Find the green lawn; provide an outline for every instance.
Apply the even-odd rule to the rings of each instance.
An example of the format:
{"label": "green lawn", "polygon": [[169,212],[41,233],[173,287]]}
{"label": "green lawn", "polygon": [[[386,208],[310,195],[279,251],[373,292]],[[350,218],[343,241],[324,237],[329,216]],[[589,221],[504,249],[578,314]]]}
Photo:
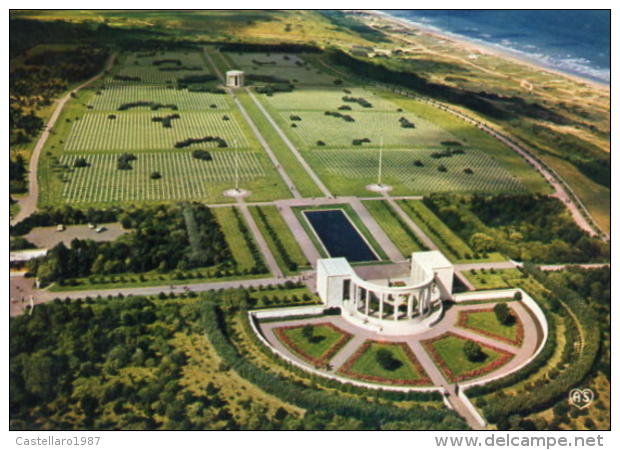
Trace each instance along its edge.
{"label": "green lawn", "polygon": [[439,248],[452,262],[461,263],[465,263],[473,261],[487,262],[488,261],[504,261],[505,257],[496,252],[489,253],[486,258],[481,255],[477,258],[474,258],[474,251],[459,237],[448,227],[429,209],[420,200],[396,200],[402,208],[411,218],[433,241]]}
{"label": "green lawn", "polygon": [[516,323],[505,325],[500,322],[493,311],[478,311],[480,312],[469,311],[467,314],[467,319],[465,325],[466,328],[470,328],[476,330],[481,330],[486,331],[494,335],[503,337],[512,341],[517,340],[517,327]]}
{"label": "green lawn", "polygon": [[415,236],[412,231],[408,229],[406,224],[402,223],[399,218],[386,201],[380,200],[369,200],[363,202],[364,205],[384,231],[405,257],[408,257],[411,253],[425,250],[424,246],[419,241]]}
{"label": "green lawn", "polygon": [[[267,243],[279,266],[286,275],[298,273],[301,268],[310,266],[301,248],[279,212],[277,206],[250,206],[249,209],[252,215]],[[285,261],[285,257],[282,252],[286,252],[291,261],[298,266],[298,270],[291,270]],[[268,227],[275,231],[283,247],[279,248],[268,230]],[[266,223],[258,212],[263,212]]]}
{"label": "green lawn", "polygon": [[[161,83],[148,83],[144,80],[131,82],[115,80],[110,76],[78,92],[75,98],[66,104],[42,153],[39,163],[40,205],[57,206],[68,203],[83,207],[97,207],[111,203],[149,203],[192,199],[213,203],[231,202],[222,192],[233,186],[235,151],[230,147],[239,148],[241,186],[252,193],[251,199],[256,201],[271,200],[290,197],[290,193],[229,95],[173,89]],[[172,150],[175,142],[188,138],[201,138],[206,136],[219,136],[225,139],[228,148],[213,148],[214,142],[205,142],[185,148]],[[153,101],[176,106],[178,110],[167,108],[155,111],[142,107],[121,111],[116,110],[121,104],[136,101]],[[117,170],[116,161],[121,152],[135,152],[137,160],[132,163],[132,170]],[[185,63],[203,67],[207,71],[200,52],[190,52],[186,55],[169,54]],[[134,53],[122,55],[112,74],[136,59],[140,60],[138,67],[146,67],[146,58],[136,58]],[[214,158],[210,161],[199,161],[191,157],[192,150],[209,148]],[[175,113],[181,117],[171,121],[170,128],[152,120],[153,116],[163,117]],[[91,166],[78,169],[72,168],[72,162],[78,157],[84,157]],[[153,180],[149,177],[155,170],[161,174],[161,179]],[[157,59],[169,57],[166,53],[156,55]],[[149,66],[150,71],[160,71],[156,66]],[[110,114],[117,118],[109,119]]]}
{"label": "green lawn", "polygon": [[[240,270],[248,270],[254,267],[254,259],[239,228],[238,220],[233,212],[232,207],[218,207],[212,209],[213,212],[220,225],[225,236],[226,241],[230,248],[234,258]],[[241,220],[244,220],[242,215],[240,215]]]}
{"label": "green lawn", "polygon": [[507,170],[519,179],[522,184],[529,190],[535,192],[551,193],[551,189],[542,176],[527,163],[523,158],[510,148],[473,126],[468,125],[453,115],[428,104],[406,97],[391,93],[385,91],[384,97],[406,110],[424,117],[449,132],[469,146],[483,151],[496,160]]}
{"label": "green lawn", "polygon": [[[349,369],[350,373],[383,378],[389,380],[414,380],[424,378],[425,374],[419,372],[409,358],[401,346],[387,343],[372,342],[368,348],[353,364]],[[382,367],[377,361],[377,352],[382,349],[390,351],[394,359],[398,360],[402,364],[394,370],[388,370]]]}
{"label": "green lawn", "polygon": [[302,325],[282,330],[282,333],[294,344],[289,347],[293,352],[298,353],[302,358],[305,354],[319,360],[324,355],[339,341],[344,334],[326,325],[317,324],[312,326],[313,335],[310,340],[303,335],[303,327]]}
{"label": "green lawn", "polygon": [[[487,347],[482,347],[483,351],[487,356],[482,362],[472,362],[466,357],[463,349],[467,339],[458,337],[454,335],[448,335],[430,344],[435,350],[454,376],[458,377],[469,372],[479,369],[492,363],[497,359],[501,357],[499,353]],[[444,368],[438,363],[441,370],[450,378],[449,374],[446,374]]]}
{"label": "green lawn", "polygon": [[509,288],[514,285],[510,281],[521,278],[521,272],[517,269],[504,269],[500,270],[493,270],[492,272],[489,270],[474,270],[464,271],[463,273],[477,290],[494,289],[500,289]]}

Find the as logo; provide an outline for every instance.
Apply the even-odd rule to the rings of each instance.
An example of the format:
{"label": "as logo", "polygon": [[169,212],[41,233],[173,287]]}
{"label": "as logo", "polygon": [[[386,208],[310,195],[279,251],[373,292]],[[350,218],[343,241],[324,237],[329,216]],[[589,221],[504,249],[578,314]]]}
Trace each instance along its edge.
{"label": "as logo", "polygon": [[588,388],[582,389],[574,388],[569,393],[569,404],[573,405],[579,409],[584,409],[588,407],[592,402],[594,398],[594,394],[592,390]]}

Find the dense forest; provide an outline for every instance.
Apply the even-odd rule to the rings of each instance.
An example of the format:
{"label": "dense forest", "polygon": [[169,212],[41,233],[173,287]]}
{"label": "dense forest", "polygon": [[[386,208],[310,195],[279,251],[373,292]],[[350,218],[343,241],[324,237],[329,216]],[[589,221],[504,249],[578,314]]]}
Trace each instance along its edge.
{"label": "dense forest", "polygon": [[486,252],[499,251],[514,260],[542,263],[583,263],[609,260],[610,248],[609,244],[592,237],[576,225],[570,214],[560,200],[543,195],[523,194],[505,194],[493,196],[479,194],[467,196],[463,195],[435,194],[424,198],[424,203],[463,239],[478,251]]}
{"label": "dense forest", "polygon": [[[249,374],[247,364],[241,367],[235,362],[216,357],[210,342],[216,335],[206,336],[207,330],[216,323],[213,308],[219,304],[217,315],[225,314],[231,317],[238,311],[246,308],[261,292],[241,290],[204,292],[199,299],[191,292],[177,297],[161,295],[156,298],[136,297],[55,301],[37,306],[32,314],[10,318],[10,426],[11,430],[84,429],[167,430],[338,430],[436,428],[441,429],[462,429],[467,426],[452,412],[442,407],[395,408],[386,401],[377,402],[354,399],[349,395],[317,391],[298,382],[294,383],[277,377],[278,383],[271,385],[272,395],[247,385],[238,375],[252,382],[257,375],[262,381],[271,380],[274,374],[261,375],[262,370]],[[281,286],[282,299],[287,300],[287,289]],[[289,401],[279,400],[284,395]]]}
{"label": "dense forest", "polygon": [[45,284],[55,281],[63,282],[72,278],[104,274],[122,274],[128,272],[139,273],[154,270],[164,272],[219,265],[228,267],[235,264],[219,224],[208,207],[197,203],[177,205],[163,205],[140,208],[130,208],[117,216],[123,227],[132,231],[111,242],[101,242],[74,239],[68,247],[61,243],[50,249],[46,256],[32,261],[28,269]]}

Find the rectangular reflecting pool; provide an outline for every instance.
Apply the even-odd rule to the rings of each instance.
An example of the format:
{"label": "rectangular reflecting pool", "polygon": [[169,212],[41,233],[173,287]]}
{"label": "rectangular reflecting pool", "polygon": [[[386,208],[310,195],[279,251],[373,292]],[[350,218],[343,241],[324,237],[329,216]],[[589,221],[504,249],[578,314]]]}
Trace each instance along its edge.
{"label": "rectangular reflecting pool", "polygon": [[349,262],[374,261],[379,259],[352,223],[342,209],[334,209],[332,210],[304,210],[303,213],[321,241],[330,257],[346,257]]}

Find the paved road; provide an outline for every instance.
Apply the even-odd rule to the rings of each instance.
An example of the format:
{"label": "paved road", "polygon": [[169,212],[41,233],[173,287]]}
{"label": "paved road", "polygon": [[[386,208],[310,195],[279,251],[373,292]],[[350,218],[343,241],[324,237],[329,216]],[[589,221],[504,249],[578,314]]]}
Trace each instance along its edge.
{"label": "paved road", "polygon": [[110,69],[117,54],[112,53],[109,58],[103,70],[99,73],[78,86],[63,97],[57,101],[57,105],[34,148],[28,166],[29,174],[28,178],[29,186],[28,194],[18,198],[17,199],[20,205],[20,211],[11,221],[11,225],[18,223],[36,211],[39,191],[38,180],[38,161],[41,151],[50,135],[57,120],[60,115],[65,104],[70,99],[72,94],[89,85],[101,77],[106,71]]}
{"label": "paved road", "polygon": [[275,259],[267,243],[249,210],[247,206],[239,196],[238,201],[238,206],[245,219],[248,226],[254,237],[255,241],[264,257],[271,273],[277,277],[280,278],[284,276]]}
{"label": "paved road", "polygon": [[[231,89],[226,88],[227,93],[232,97],[235,104],[250,127],[261,145],[271,160],[274,167],[278,172],[292,195],[296,198],[302,198],[294,183],[282,167],[268,143],[242,104]],[[226,82],[224,76],[216,65],[206,48],[203,52],[208,62],[222,82]]]}
{"label": "paved road", "polygon": [[[189,284],[171,284],[160,286],[127,288],[129,287],[120,288],[96,290],[53,292],[43,290],[35,290],[31,288],[32,278],[15,277],[10,279],[12,285],[20,286],[23,292],[28,292],[24,296],[33,295],[35,305],[51,301],[57,298],[65,299],[66,298],[74,299],[99,296],[104,297],[121,295],[141,295],[150,296],[159,294],[160,292],[180,294],[185,291],[201,292],[205,291],[214,290],[265,285],[274,285],[290,281],[298,281],[301,277],[286,277],[278,278],[272,277],[268,278],[226,281],[213,282]],[[27,304],[25,303],[22,307],[18,304],[11,308],[11,315],[17,315],[22,313]]]}

